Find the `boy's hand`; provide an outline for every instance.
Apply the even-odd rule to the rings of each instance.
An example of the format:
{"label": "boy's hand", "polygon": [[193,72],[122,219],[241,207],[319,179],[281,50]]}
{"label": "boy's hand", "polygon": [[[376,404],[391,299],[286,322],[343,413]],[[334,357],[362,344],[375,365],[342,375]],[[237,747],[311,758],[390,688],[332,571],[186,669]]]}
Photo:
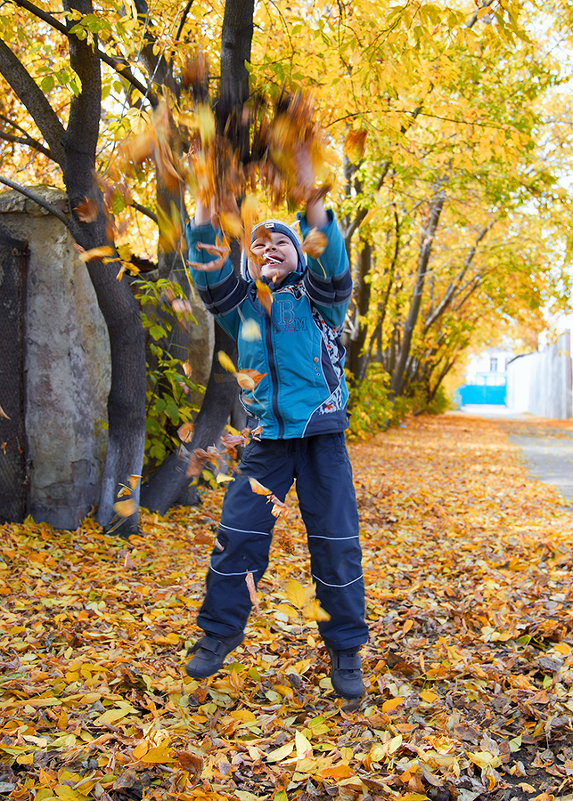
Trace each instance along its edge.
{"label": "boy's hand", "polygon": [[319,228],[324,227],[328,224],[328,217],[321,198],[316,191],[314,187],[314,178],[315,178],[311,154],[311,143],[308,139],[300,145],[294,152],[297,187],[301,193],[307,200],[306,212],[305,214],[307,221],[310,226]]}

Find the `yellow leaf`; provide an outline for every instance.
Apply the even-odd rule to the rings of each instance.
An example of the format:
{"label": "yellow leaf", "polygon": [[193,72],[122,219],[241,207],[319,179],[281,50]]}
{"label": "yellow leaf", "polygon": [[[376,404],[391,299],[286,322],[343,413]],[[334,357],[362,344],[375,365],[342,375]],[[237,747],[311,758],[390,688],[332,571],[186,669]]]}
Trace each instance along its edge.
{"label": "yellow leaf", "polygon": [[280,684],[276,684],[272,686],[274,690],[284,697],[288,697],[293,695],[293,691],[291,687],[284,685]]}
{"label": "yellow leaf", "polygon": [[314,228],[309,231],[302,244],[303,251],[314,258],[318,258],[324,251],[328,242],[326,236],[316,228]]}
{"label": "yellow leaf", "polygon": [[245,195],[244,199],[241,205],[240,211],[245,233],[245,238],[248,242],[250,241],[251,231],[258,217],[258,204],[257,195],[250,193]]}
{"label": "yellow leaf", "polygon": [[134,490],[137,486],[138,482],[141,478],[143,476],[139,475],[135,475],[135,474],[130,476],[129,481],[132,488]]}
{"label": "yellow leaf", "polygon": [[281,761],[290,755],[294,749],[295,745],[294,742],[290,742],[270,752],[266,756],[266,762],[277,762]]}
{"label": "yellow leaf", "polygon": [[101,246],[91,249],[82,251],[79,256],[80,260],[85,263],[95,259],[110,258],[114,257],[115,253],[112,247],[108,246]]}
{"label": "yellow leaf", "polygon": [[235,374],[236,370],[235,366],[229,356],[223,351],[219,351],[217,355],[218,360],[221,366],[226,370],[231,373]]}
{"label": "yellow leaf", "polygon": [[439,695],[438,695],[432,691],[426,690],[420,691],[420,696],[421,700],[427,703],[432,703],[439,699]]}
{"label": "yellow leaf", "polygon": [[216,482],[220,484],[227,483],[229,482],[234,481],[234,477],[229,475],[223,474],[219,472],[216,477]]}
{"label": "yellow leaf", "polygon": [[295,742],[297,755],[297,759],[300,760],[314,757],[313,756],[313,752],[312,745],[302,732],[297,731],[295,735]]}
{"label": "yellow leaf", "polygon": [[498,767],[501,763],[501,755],[495,755],[487,751],[480,751],[478,752],[466,752],[467,755],[473,763],[482,769],[493,767],[492,768]]}
{"label": "yellow leaf", "polygon": [[388,700],[383,703],[381,708],[383,712],[389,712],[393,711],[404,702],[404,697],[398,697],[394,698]]}
{"label": "yellow leaf", "polygon": [[295,579],[290,579],[287,583],[285,590],[285,594],[287,598],[297,609],[302,610],[309,603],[310,598],[314,591],[312,588],[305,588]]}
{"label": "yellow leaf", "polygon": [[257,293],[257,297],[261,305],[265,309],[266,313],[270,315],[273,300],[271,291],[268,285],[260,280],[256,280]]}
{"label": "yellow leaf", "polygon": [[207,104],[202,104],[197,107],[196,113],[199,131],[203,144],[206,145],[214,139],[215,131],[215,119],[211,108]]}
{"label": "yellow leaf", "polygon": [[255,320],[251,318],[245,321],[242,325],[240,331],[240,338],[246,341],[256,341],[262,338],[259,324]]}
{"label": "yellow leaf", "polygon": [[338,780],[348,778],[355,775],[353,770],[347,764],[343,763],[334,766],[325,768],[320,771],[320,777]]}
{"label": "yellow leaf", "polygon": [[219,216],[219,223],[222,231],[231,237],[236,239],[240,239],[243,233],[243,227],[242,222],[239,216],[233,213],[227,212],[222,212]]}
{"label": "yellow leaf", "polygon": [[249,477],[250,486],[252,491],[257,494],[266,495],[272,495],[272,491],[263,486],[259,481],[252,477]]}
{"label": "yellow leaf", "polygon": [[356,131],[351,131],[347,134],[344,145],[344,155],[352,162],[358,162],[363,158],[365,150],[365,145],[367,133],[365,130],[360,130]]}
{"label": "yellow leaf", "polygon": [[129,498],[124,500],[114,503],[114,512],[121,517],[129,517],[137,511],[137,506],[135,502],[132,498]]}
{"label": "yellow leaf", "polygon": [[397,751],[402,744],[403,739],[401,733],[391,739],[388,744],[388,754],[390,755]]}
{"label": "yellow leaf", "polygon": [[322,607],[318,599],[312,599],[303,607],[303,615],[305,619],[315,621],[327,621],[331,619],[331,615]]}
{"label": "yellow leaf", "polygon": [[167,739],[161,742],[158,746],[150,748],[139,760],[146,763],[161,764],[168,762],[173,762],[175,759],[169,747],[169,740]]}
{"label": "yellow leaf", "polygon": [[149,747],[148,743],[146,741],[142,741],[140,744],[135,747],[132,753],[133,758],[137,760],[141,759],[147,752]]}

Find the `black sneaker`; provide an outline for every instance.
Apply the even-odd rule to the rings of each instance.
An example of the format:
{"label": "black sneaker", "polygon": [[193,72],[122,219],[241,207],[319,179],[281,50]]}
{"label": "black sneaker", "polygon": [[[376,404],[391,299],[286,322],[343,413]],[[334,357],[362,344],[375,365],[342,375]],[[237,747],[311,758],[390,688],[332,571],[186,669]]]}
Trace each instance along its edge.
{"label": "black sneaker", "polygon": [[189,649],[188,654],[194,654],[193,658],[187,663],[185,670],[188,675],[197,679],[206,678],[216,673],[222,668],[225,657],[243,642],[244,636],[243,631],[235,635],[225,638],[220,638],[207,634],[202,637]]}
{"label": "black sneaker", "polygon": [[333,688],[337,695],[346,699],[355,699],[360,697],[364,691],[364,687],[361,670],[362,666],[361,658],[357,650],[336,651],[327,649],[331,659],[331,680]]}

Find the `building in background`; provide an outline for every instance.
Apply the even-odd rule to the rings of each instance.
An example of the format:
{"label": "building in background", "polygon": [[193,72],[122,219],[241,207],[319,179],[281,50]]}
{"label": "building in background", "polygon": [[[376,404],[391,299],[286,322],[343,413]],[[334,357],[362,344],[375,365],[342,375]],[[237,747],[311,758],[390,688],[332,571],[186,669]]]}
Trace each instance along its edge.
{"label": "building in background", "polygon": [[515,351],[505,347],[491,347],[471,357],[466,371],[464,384],[458,388],[456,393],[459,406],[474,405],[505,405],[507,394],[507,381],[508,365],[515,357]]}

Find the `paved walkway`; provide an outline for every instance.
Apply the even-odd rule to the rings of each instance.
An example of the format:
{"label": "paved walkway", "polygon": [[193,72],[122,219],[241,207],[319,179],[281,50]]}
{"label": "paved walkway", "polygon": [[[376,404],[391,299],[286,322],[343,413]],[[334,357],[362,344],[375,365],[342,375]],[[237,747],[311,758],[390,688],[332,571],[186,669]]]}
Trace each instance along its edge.
{"label": "paved walkway", "polygon": [[516,414],[501,406],[473,406],[464,406],[458,413],[498,420],[508,433],[510,440],[521,448],[531,475],[535,478],[556,487],[567,500],[573,503],[573,421],[555,421],[533,417],[527,414]]}

